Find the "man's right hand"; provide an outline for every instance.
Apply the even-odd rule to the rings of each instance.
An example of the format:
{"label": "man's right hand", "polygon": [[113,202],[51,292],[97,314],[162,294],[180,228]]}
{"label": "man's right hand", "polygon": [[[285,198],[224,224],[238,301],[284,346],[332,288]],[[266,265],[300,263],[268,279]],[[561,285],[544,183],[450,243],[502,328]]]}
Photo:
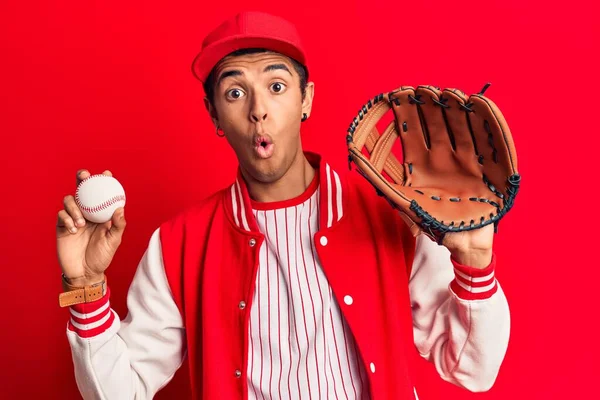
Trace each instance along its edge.
{"label": "man's right hand", "polygon": [[[81,286],[90,285],[102,281],[104,277],[104,272],[110,264],[116,251],[120,244],[126,224],[123,207],[116,209],[112,217],[111,221],[101,224],[94,223],[84,219],[83,215],[76,203],[73,195],[67,195],[64,199],[64,209],[59,210],[56,230],[58,259],[62,270],[69,283],[75,286]],[[82,180],[89,177],[90,173],[86,170],[79,170],[76,179],[77,187]],[[112,176],[111,172],[107,170],[102,173],[108,176]]]}

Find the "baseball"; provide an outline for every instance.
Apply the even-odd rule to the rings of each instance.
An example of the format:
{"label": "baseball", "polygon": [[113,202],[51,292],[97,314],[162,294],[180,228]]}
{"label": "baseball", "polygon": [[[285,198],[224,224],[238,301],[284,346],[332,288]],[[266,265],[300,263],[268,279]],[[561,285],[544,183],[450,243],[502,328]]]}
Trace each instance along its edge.
{"label": "baseball", "polygon": [[80,182],[77,188],[75,198],[76,203],[82,212],[85,219],[91,222],[98,223],[104,223],[111,220],[112,216],[117,208],[125,206],[125,193],[123,188],[119,181],[113,177],[100,174],[98,175],[92,175]]}

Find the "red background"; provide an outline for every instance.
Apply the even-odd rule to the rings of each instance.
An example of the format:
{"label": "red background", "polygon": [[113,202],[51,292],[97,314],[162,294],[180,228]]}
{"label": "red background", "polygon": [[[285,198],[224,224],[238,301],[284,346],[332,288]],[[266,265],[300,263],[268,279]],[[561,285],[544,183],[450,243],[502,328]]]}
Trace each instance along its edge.
{"label": "red background", "polygon": [[[235,156],[223,139],[218,139],[203,108],[201,87],[188,68],[207,30],[242,7],[275,12],[297,23],[309,52],[311,73],[316,89],[314,112],[303,128],[305,148],[322,152],[336,169],[346,168],[345,130],[361,105],[375,94],[403,85],[430,84],[476,92],[488,81],[493,82],[487,93],[504,112],[515,138],[523,181],[516,205],[500,226],[495,245],[500,260],[497,276],[506,291],[512,311],[512,334],[509,349],[495,386],[487,393],[473,395],[440,380],[430,363],[418,364],[420,399],[588,399],[598,392],[598,262],[595,257],[597,224],[595,207],[599,128],[586,120],[598,116],[597,80],[598,22],[592,3],[509,0],[467,1],[345,1],[342,7],[322,1],[248,2],[243,1],[150,3],[141,1],[65,2],[2,2],[0,10],[0,117],[2,187],[0,256],[3,275],[0,284],[3,300],[1,398],[78,398],[65,331],[68,313],[57,305],[60,272],[55,253],[55,220],[65,195],[74,193],[75,171],[86,167],[96,174],[110,168],[126,189],[128,225],[123,243],[109,270],[114,308],[124,317],[126,290],[152,231],[161,221],[228,183],[235,171]],[[186,394],[184,368],[158,398]]]}

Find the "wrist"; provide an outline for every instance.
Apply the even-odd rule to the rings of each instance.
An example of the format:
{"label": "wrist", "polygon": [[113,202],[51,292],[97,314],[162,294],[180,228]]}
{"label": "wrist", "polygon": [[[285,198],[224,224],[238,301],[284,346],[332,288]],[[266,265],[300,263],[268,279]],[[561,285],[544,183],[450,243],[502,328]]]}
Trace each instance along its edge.
{"label": "wrist", "polygon": [[63,273],[62,280],[63,292],[59,294],[59,305],[62,307],[72,306],[77,304],[93,302],[104,297],[107,291],[107,286],[106,277],[102,273],[102,279],[97,278],[96,276],[90,277],[86,277],[83,279],[70,281]]}
{"label": "wrist", "polygon": [[460,264],[471,267],[476,268],[482,269],[487,267],[491,263],[493,254],[493,249],[459,249],[451,252],[452,258]]}
{"label": "wrist", "polygon": [[88,275],[77,277],[70,278],[63,274],[63,279],[71,286],[81,288],[81,287],[90,286],[103,282],[106,278],[104,273],[99,274]]}

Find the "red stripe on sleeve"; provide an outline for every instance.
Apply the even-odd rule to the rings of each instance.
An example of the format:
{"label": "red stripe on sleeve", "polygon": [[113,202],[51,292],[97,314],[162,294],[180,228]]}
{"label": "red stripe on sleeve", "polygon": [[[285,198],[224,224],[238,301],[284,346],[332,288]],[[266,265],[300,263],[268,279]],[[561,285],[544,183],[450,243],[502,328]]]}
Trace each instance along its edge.
{"label": "red stripe on sleeve", "polygon": [[86,330],[79,329],[73,325],[72,320],[69,321],[68,328],[71,331],[75,332],[79,337],[84,338],[89,338],[97,336],[104,332],[113,324],[115,317],[114,312],[110,311],[109,318],[101,325],[95,328]]}
{"label": "red stripe on sleeve", "polygon": [[495,278],[494,274],[489,274],[490,278],[483,281],[474,281],[473,282],[472,277],[459,275],[460,274],[455,274],[455,279],[456,279],[466,285],[470,286],[474,288],[478,288],[485,287],[492,284],[494,282]]}
{"label": "red stripe on sleeve", "polygon": [[106,315],[110,312],[110,307],[107,307],[107,308],[98,314],[94,316],[87,318],[81,318],[71,314],[71,317],[73,321],[79,324],[88,324],[96,322],[107,316]]}
{"label": "red stripe on sleeve", "polygon": [[76,304],[71,306],[71,309],[81,314],[87,314],[92,313],[96,311],[108,303],[110,296],[110,289],[111,288],[107,287],[107,291],[105,295],[101,298],[92,302],[86,303]]}
{"label": "red stripe on sleeve", "polygon": [[[450,259],[455,269],[455,278],[450,285],[451,290],[460,298],[464,300],[481,300],[489,298],[498,291],[498,286],[495,276],[496,256],[493,252],[491,261],[489,265],[482,269],[463,265],[459,263],[453,258]],[[487,290],[482,289],[489,286]]]}

